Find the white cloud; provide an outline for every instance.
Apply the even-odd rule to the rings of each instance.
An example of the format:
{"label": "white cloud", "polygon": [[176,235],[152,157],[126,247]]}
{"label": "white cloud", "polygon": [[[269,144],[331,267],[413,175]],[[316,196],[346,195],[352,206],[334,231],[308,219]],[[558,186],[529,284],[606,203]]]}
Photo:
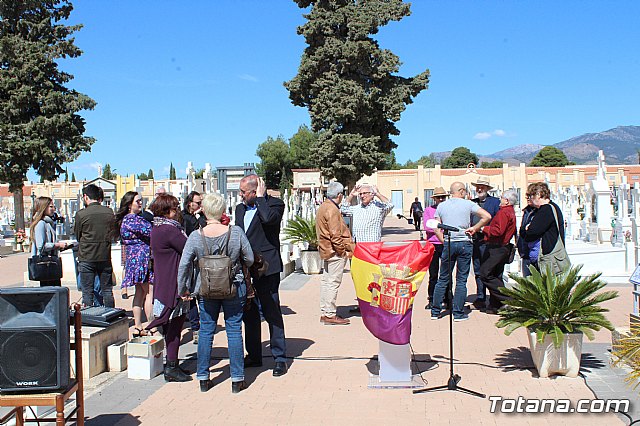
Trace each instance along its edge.
{"label": "white cloud", "polygon": [[493,136],[499,137],[503,137],[507,136],[507,132],[501,129],[496,129],[491,132],[480,132],[476,133],[473,137],[473,139],[480,140],[485,140],[489,139]]}
{"label": "white cloud", "polygon": [[254,82],[258,82],[259,81],[258,78],[252,75],[248,74],[242,74],[238,76],[241,79],[248,81]]}
{"label": "white cloud", "polygon": [[476,133],[473,137],[473,139],[480,140],[485,140],[490,138],[491,137],[491,133],[485,132],[478,132],[480,133]]}
{"label": "white cloud", "polygon": [[91,162],[93,163],[72,164],[68,167],[70,171],[71,170],[82,170],[91,169],[97,171],[103,165],[99,162]]}

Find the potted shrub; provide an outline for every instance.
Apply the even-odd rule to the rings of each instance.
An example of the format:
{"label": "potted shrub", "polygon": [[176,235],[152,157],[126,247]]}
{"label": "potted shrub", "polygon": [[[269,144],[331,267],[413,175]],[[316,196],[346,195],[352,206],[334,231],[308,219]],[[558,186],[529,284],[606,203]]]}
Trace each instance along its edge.
{"label": "potted shrub", "polygon": [[505,328],[505,334],[509,335],[518,328],[524,327],[528,330],[531,354],[540,377],[547,377],[553,373],[575,377],[579,373],[583,334],[593,341],[594,332],[603,328],[614,330],[613,324],[602,314],[609,310],[600,306],[602,302],[615,298],[619,294],[615,291],[597,292],[607,284],[599,279],[601,272],[585,277],[578,275],[583,265],[579,265],[557,275],[548,270],[541,273],[531,266],[532,276],[524,277],[512,273],[508,275],[517,283],[513,288],[503,288],[501,292],[510,297],[499,311],[500,319],[495,325],[500,328]]}
{"label": "potted shrub", "polygon": [[301,216],[297,216],[289,221],[283,232],[286,238],[293,243],[302,243],[307,245],[306,250],[301,250],[301,261],[303,270],[305,274],[319,274],[322,269],[322,260],[317,248],[318,242],[316,230],[316,224],[315,219],[305,219]]}
{"label": "potted shrub", "polygon": [[613,346],[614,366],[626,365],[629,369],[626,379],[627,383],[633,386],[633,389],[636,389],[640,383],[638,380],[640,379],[640,328],[637,326],[632,326],[631,332],[626,335],[623,335]]}

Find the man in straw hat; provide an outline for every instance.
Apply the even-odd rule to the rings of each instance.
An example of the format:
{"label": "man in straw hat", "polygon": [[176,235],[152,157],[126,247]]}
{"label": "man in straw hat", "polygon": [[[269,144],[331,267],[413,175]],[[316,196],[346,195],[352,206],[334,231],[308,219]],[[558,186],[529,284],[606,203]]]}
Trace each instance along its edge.
{"label": "man in straw hat", "polygon": [[[426,225],[427,220],[435,218],[437,206],[447,199],[448,194],[443,187],[436,187],[433,194],[431,197],[435,203],[426,208],[424,212],[423,218],[425,226],[424,227],[427,241],[431,242],[434,247],[435,251],[430,264],[429,269],[428,298],[428,303],[425,307],[425,309],[431,309],[433,300],[433,294],[438,279],[440,263],[440,259],[443,249],[443,244],[438,237],[435,230]],[[450,304],[448,294],[445,294],[446,305]]]}
{"label": "man in straw hat", "polygon": [[[487,290],[480,277],[481,260],[483,257],[485,249],[485,241],[483,232],[479,232],[473,235],[473,266],[475,277],[477,290],[476,299],[474,302],[474,306],[479,309],[484,309],[486,305],[486,298]],[[487,178],[483,177],[478,177],[477,181],[472,183],[475,188],[477,197],[471,200],[488,212],[492,218],[497,214],[500,208],[500,202],[499,198],[489,195],[489,191],[493,188]],[[473,226],[480,220],[476,217],[471,217]]]}
{"label": "man in straw hat", "polygon": [[[437,206],[435,218],[440,220],[444,224],[456,227],[460,231],[450,231],[446,244],[441,229],[435,230],[439,240],[444,243],[441,259],[442,265],[434,292],[434,297],[431,310],[431,319],[436,320],[440,318],[441,307],[453,268],[456,263],[456,279],[452,313],[454,322],[463,321],[469,318],[464,309],[467,292],[466,285],[471,263],[473,247],[471,240],[471,236],[478,232],[481,227],[488,223],[491,218],[490,214],[475,203],[467,199],[467,191],[465,185],[461,182],[453,182],[450,188],[450,199]],[[475,225],[471,225],[471,215],[479,216],[480,220]]]}

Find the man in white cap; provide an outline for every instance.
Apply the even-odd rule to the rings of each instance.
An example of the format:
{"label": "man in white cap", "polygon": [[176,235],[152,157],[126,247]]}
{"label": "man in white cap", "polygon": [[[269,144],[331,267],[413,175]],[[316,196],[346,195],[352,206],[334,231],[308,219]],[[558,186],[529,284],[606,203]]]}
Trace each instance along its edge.
{"label": "man in white cap", "polygon": [[[478,232],[472,236],[473,244],[473,266],[477,289],[476,299],[473,304],[477,309],[484,309],[486,306],[486,296],[487,290],[479,275],[482,257],[485,250],[485,246],[484,233]],[[500,199],[489,195],[489,191],[493,188],[487,178],[482,177],[478,177],[477,181],[472,183],[475,188],[477,197],[471,200],[489,213],[492,219],[496,215],[500,208]],[[476,216],[472,215],[472,225],[478,224],[479,218]]]}

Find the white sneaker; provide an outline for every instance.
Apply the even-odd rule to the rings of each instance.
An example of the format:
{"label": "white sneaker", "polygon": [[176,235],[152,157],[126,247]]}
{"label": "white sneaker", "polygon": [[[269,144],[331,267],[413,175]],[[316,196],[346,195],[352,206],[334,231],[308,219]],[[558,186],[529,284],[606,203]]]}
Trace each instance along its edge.
{"label": "white sneaker", "polygon": [[464,316],[459,318],[454,318],[453,321],[456,322],[460,322],[464,321],[469,320],[469,316],[467,315]]}
{"label": "white sneaker", "polygon": [[440,316],[431,316],[431,318],[430,316],[431,320],[439,320],[440,318]]}

